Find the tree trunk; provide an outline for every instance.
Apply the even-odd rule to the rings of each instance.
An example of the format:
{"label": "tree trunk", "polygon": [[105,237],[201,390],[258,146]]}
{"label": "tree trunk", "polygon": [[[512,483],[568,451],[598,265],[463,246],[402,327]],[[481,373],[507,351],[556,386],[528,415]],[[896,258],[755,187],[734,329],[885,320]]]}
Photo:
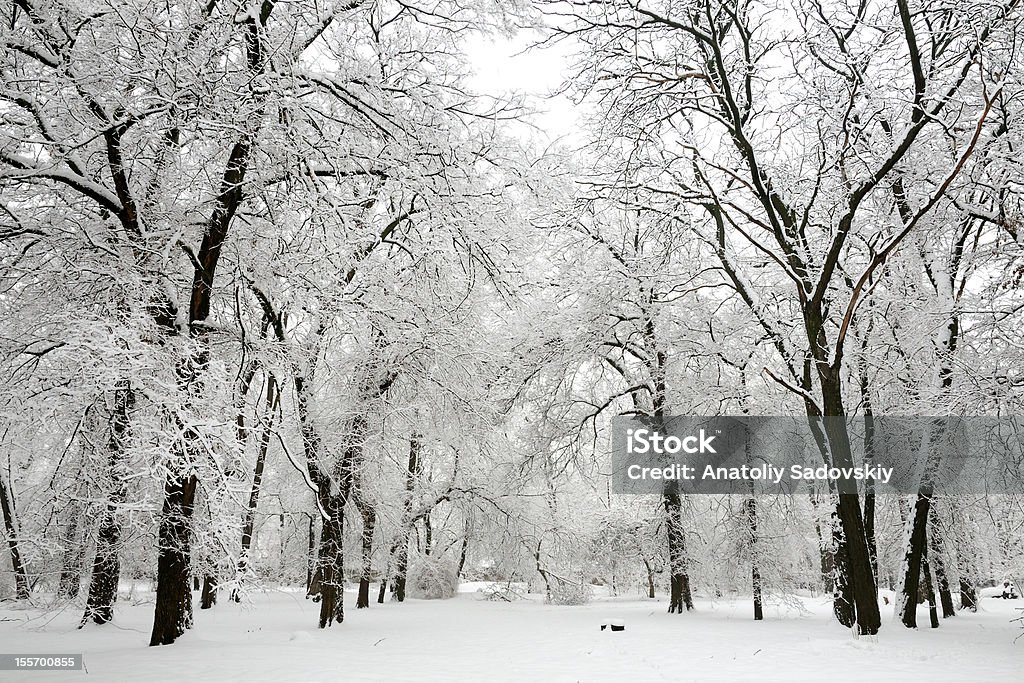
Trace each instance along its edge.
{"label": "tree trunk", "polygon": [[[837,516],[841,533],[841,544],[837,549],[837,559],[841,562],[837,572],[837,582],[842,581],[841,589],[848,589],[854,610],[853,619],[850,623],[840,622],[849,627],[856,623],[860,635],[875,635],[880,628],[881,620],[878,604],[877,587],[872,566],[856,482],[849,480],[839,480],[838,488]],[[853,466],[853,462],[842,402],[839,372],[835,367],[824,370],[819,369],[825,410],[825,428],[831,460],[830,465],[842,468]],[[837,616],[846,616],[844,611],[837,610]],[[843,595],[845,601],[847,591]]]}
{"label": "tree trunk", "polygon": [[422,464],[420,460],[420,435],[413,433],[410,438],[410,447],[406,478],[406,487],[404,505],[403,522],[391,553],[395,563],[395,570],[392,582],[392,588],[393,598],[399,602],[403,602],[405,598],[408,563],[409,536],[415,520],[412,519],[413,495],[417,479],[422,474]]}
{"label": "tree trunk", "polygon": [[834,495],[835,507],[830,520],[831,538],[831,575],[833,598],[833,612],[839,622],[845,626],[850,627],[856,622],[856,609],[848,567],[849,558],[838,510],[838,496]]}
{"label": "tree trunk", "polygon": [[116,601],[120,567],[118,553],[120,543],[121,529],[114,506],[109,506],[105,512],[98,531],[96,545],[96,555],[94,560],[87,604],[81,625],[90,620],[97,624],[103,624],[111,621],[113,614],[113,606]]}
{"label": "tree trunk", "polygon": [[[867,479],[865,484],[864,507],[864,526],[870,561],[873,576],[877,579],[878,575],[877,546],[875,528],[876,497],[874,479]],[[865,455],[865,466],[869,466],[874,456],[874,433],[873,418],[869,415],[865,418],[866,422],[865,443],[866,448]]]}
{"label": "tree trunk", "polygon": [[763,620],[761,575],[759,569],[757,540],[758,526],[756,506],[756,499],[752,496],[746,500],[746,508],[748,527],[750,536],[749,543],[749,549],[751,557],[751,565],[752,587],[754,620]]}
{"label": "tree trunk", "polygon": [[907,522],[909,529],[908,540],[902,567],[903,572],[901,593],[898,597],[898,614],[901,621],[907,628],[917,628],[916,612],[920,597],[919,581],[922,570],[922,565],[927,543],[927,523],[931,497],[925,493],[918,493],[913,514]]}
{"label": "tree trunk", "polygon": [[471,527],[469,521],[467,520],[464,531],[464,535],[462,540],[459,557],[457,565],[456,577],[459,579],[462,577],[467,557]]}
{"label": "tree trunk", "polygon": [[673,484],[666,491],[663,498],[664,507],[666,512],[670,571],[670,590],[669,613],[682,613],[684,609],[688,611],[693,609],[692,596],[690,590],[685,554],[685,538],[682,526],[680,497]]}
{"label": "tree trunk", "polygon": [[359,504],[363,525],[361,537],[361,558],[362,562],[359,587],[357,599],[357,609],[369,607],[369,590],[372,577],[372,560],[373,538],[376,519],[376,513],[373,507],[364,501]]}
{"label": "tree trunk", "polygon": [[118,507],[125,501],[127,494],[124,479],[124,459],[130,432],[129,412],[134,404],[134,392],[127,382],[115,391],[114,406],[109,422],[107,440],[108,464],[108,477],[111,484],[111,491],[98,529],[95,554],[86,609],[81,624],[85,624],[90,619],[97,624],[104,624],[112,619],[120,573],[119,554],[121,539],[121,527]]}
{"label": "tree trunk", "polygon": [[648,559],[644,556],[643,561],[646,571],[648,587],[648,597],[652,599],[656,597],[655,590],[655,584],[653,568]]}
{"label": "tree trunk", "polygon": [[0,474],[0,510],[3,514],[11,562],[15,578],[16,590],[16,597],[21,600],[28,600],[30,593],[28,578],[20,553],[14,515],[14,508],[12,496],[5,485],[2,474]]}
{"label": "tree trunk", "polygon": [[[858,366],[860,385],[860,392],[865,422],[864,443],[864,465],[869,467],[875,456],[876,434],[868,373],[864,358],[868,352],[868,337],[866,333],[861,341],[862,356],[858,359]],[[869,478],[865,482],[863,511],[865,534],[867,542],[873,576],[878,580],[877,545],[875,531],[875,519],[876,497],[874,480]]]}
{"label": "tree trunk", "polygon": [[207,573],[204,578],[202,587],[200,609],[210,609],[216,604],[217,596],[217,578]]}
{"label": "tree trunk", "polygon": [[[273,430],[274,419],[279,406],[279,401],[274,375],[267,373],[267,379],[263,429],[260,435],[252,485],[243,523],[238,570],[239,581],[244,581],[248,568],[248,560],[252,542],[256,515],[269,444]],[[237,603],[240,599],[239,592],[236,588],[232,593],[232,597]]]}
{"label": "tree trunk", "polygon": [[156,604],[153,629],[150,642],[151,646],[173,644],[192,624],[192,599],[189,584],[191,552],[191,524],[198,481],[194,474],[179,474],[168,472],[164,490],[164,500],[158,532],[159,553],[158,560]]}
{"label": "tree trunk", "polygon": [[973,612],[977,611],[978,605],[976,589],[967,576],[961,576],[960,581],[959,588],[961,604],[961,609],[966,609]]}
{"label": "tree trunk", "polygon": [[830,535],[826,537],[821,525],[820,506],[816,493],[811,493],[810,500],[815,516],[815,530],[818,543],[819,557],[819,569],[823,591],[830,594],[835,591],[834,570],[834,546]]}
{"label": "tree trunk", "polygon": [[406,591],[408,563],[408,555],[409,539],[407,534],[404,538],[404,542],[400,543],[396,556],[395,569],[395,573],[392,582],[392,591],[394,599],[398,602],[404,602]]}
{"label": "tree trunk", "polygon": [[343,598],[344,578],[343,555],[344,504],[340,497],[326,494],[321,501],[321,505],[328,514],[330,518],[324,519],[321,532],[317,572],[319,583],[320,608],[319,627],[322,629],[332,625],[336,620],[340,624],[344,619],[344,603]]}
{"label": "tree trunk", "polygon": [[930,563],[934,570],[943,619],[955,616],[955,610],[947,572],[945,565],[945,546],[943,532],[939,524],[936,505],[931,504],[929,514],[929,533],[930,547],[929,551]]}
{"label": "tree trunk", "polygon": [[433,541],[432,523],[429,512],[423,517],[424,535],[424,555],[430,555],[432,551]]}
{"label": "tree trunk", "polygon": [[310,514],[308,524],[307,569],[306,583],[307,589],[307,597],[313,594],[313,588],[314,576],[317,560],[317,543],[315,525],[315,517]]}
{"label": "tree trunk", "polygon": [[[926,549],[922,562],[922,570],[924,575],[926,595],[929,608],[930,627],[934,629],[939,627],[939,620],[935,593],[933,587],[930,564],[928,558],[928,553]],[[914,608],[918,606],[915,603]]]}
{"label": "tree trunk", "polygon": [[67,520],[65,524],[62,542],[63,547],[62,560],[62,566],[57,594],[59,598],[66,600],[74,600],[78,595],[80,591],[81,576],[84,562],[83,531],[82,517],[83,513],[82,506],[78,501],[69,501],[67,508]]}

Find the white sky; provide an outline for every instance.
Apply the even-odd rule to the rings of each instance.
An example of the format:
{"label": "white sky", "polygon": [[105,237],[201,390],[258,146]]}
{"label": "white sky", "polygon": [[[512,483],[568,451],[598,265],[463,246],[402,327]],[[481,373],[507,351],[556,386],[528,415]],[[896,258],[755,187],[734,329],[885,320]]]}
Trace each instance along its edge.
{"label": "white sky", "polygon": [[470,88],[491,95],[518,93],[528,97],[532,107],[539,112],[533,122],[539,130],[533,132],[543,140],[551,141],[561,138],[571,139],[578,136],[579,108],[565,95],[552,95],[562,84],[567,76],[570,48],[564,45],[540,48],[529,48],[535,39],[525,31],[510,39],[479,36],[472,36],[465,45],[470,67],[476,73],[469,81]]}

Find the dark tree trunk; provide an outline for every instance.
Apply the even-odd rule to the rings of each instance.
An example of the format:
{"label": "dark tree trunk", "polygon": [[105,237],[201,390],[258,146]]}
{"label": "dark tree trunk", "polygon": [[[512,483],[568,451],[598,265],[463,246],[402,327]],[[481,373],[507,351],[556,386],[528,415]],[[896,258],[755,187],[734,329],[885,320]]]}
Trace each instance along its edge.
{"label": "dark tree trunk", "polygon": [[[321,514],[321,531],[315,563],[307,594],[320,601],[319,629],[344,620],[343,591],[343,542],[344,506],[348,491],[339,491],[339,486],[347,487],[347,482],[334,482],[321,467],[321,437],[312,420],[309,410],[311,399],[307,378],[297,374],[294,378],[296,401],[308,473],[316,489],[316,501]],[[314,334],[315,341],[310,373],[310,381],[319,350],[319,339],[324,330],[321,326]],[[285,341],[282,318],[273,314],[272,319],[279,341]],[[265,300],[264,305],[270,314],[269,302]]]}
{"label": "dark tree trunk", "polygon": [[643,561],[646,571],[648,587],[648,597],[652,599],[656,597],[655,590],[655,584],[653,568],[648,559],[644,556]]}
{"label": "dark tree trunk", "polygon": [[953,601],[951,589],[944,565],[936,554],[934,562],[936,579],[938,586],[939,599],[942,610],[942,618],[954,617],[956,613]]}
{"label": "dark tree trunk", "polygon": [[432,551],[433,541],[432,523],[429,512],[423,517],[424,535],[424,555],[430,555]]}
{"label": "dark tree trunk", "polygon": [[852,589],[849,579],[847,547],[844,538],[838,511],[838,498],[834,496],[837,501],[835,510],[832,517],[830,527],[832,532],[831,537],[832,550],[830,557],[832,565],[833,611],[838,621],[845,626],[850,627],[856,622],[855,606]]}
{"label": "dark tree trunk", "polygon": [[378,604],[382,604],[385,602],[385,598],[388,581],[386,576],[382,578],[379,587],[377,600]]}
{"label": "dark tree trunk", "polygon": [[120,567],[118,553],[120,543],[121,529],[114,506],[110,506],[105,512],[97,534],[97,546],[90,584],[87,606],[81,624],[83,625],[90,620],[97,624],[109,623],[113,616],[113,606],[116,601]]}
{"label": "dark tree trunk", "polygon": [[[267,373],[267,379],[263,429],[260,435],[252,485],[243,523],[238,570],[239,581],[244,581],[248,568],[248,560],[252,542],[256,515],[269,444],[273,430],[273,426],[279,402],[274,375]],[[236,602],[241,599],[237,589],[232,591],[232,597]]]}
{"label": "dark tree trunk", "polygon": [[[939,620],[935,593],[933,587],[930,564],[928,558],[928,554],[926,549],[922,562],[922,570],[924,575],[926,596],[929,607],[930,626],[934,629],[939,627]],[[915,610],[917,605],[914,604]]]}
{"label": "dark tree trunk", "polygon": [[348,466],[351,472],[353,502],[360,515],[362,526],[360,541],[361,564],[359,585],[356,605],[357,609],[368,608],[370,603],[369,593],[371,581],[373,577],[373,541],[377,516],[375,508],[368,498],[363,479],[365,468],[363,461],[363,440],[366,434],[365,420],[360,416],[355,422],[353,431],[355,438],[350,448],[351,461]]}
{"label": "dark tree trunk", "polygon": [[204,578],[202,587],[200,609],[210,609],[216,604],[217,598],[217,578],[207,573]]}
{"label": "dark tree trunk", "polygon": [[[876,497],[874,480],[868,478],[865,484],[864,507],[864,526],[870,561],[873,576],[877,579],[878,575],[877,546],[875,527],[876,505]],[[874,457],[874,417],[868,412],[865,418],[865,465],[869,466]]]}
{"label": "dark tree trunk", "polygon": [[950,586],[945,564],[945,546],[943,533],[940,526],[935,503],[929,507],[929,532],[930,548],[928,552],[930,563],[934,569],[940,605],[942,609],[942,618],[948,618],[956,615]]}
{"label": "dark tree trunk", "polygon": [[456,575],[457,578],[461,579],[464,569],[467,557],[470,533],[470,525],[468,520],[467,520],[461,545]]}
{"label": "dark tree trunk", "polygon": [[79,595],[81,578],[84,561],[83,532],[82,516],[83,512],[82,507],[77,501],[70,501],[67,507],[67,520],[65,524],[62,542],[63,547],[62,560],[62,567],[58,589],[58,597],[65,600],[73,600]]}
{"label": "dark tree trunk", "polygon": [[[759,563],[758,530],[757,504],[753,482],[749,482],[748,487],[749,496],[744,503],[744,510],[746,518],[747,536],[747,547],[751,561],[751,578],[753,609],[753,617],[755,621],[763,620],[762,591]],[[749,426],[744,423],[745,464],[752,465],[753,453],[753,447]],[[744,366],[741,375],[741,382],[746,392],[746,371]],[[744,415],[748,413],[745,394],[741,399]]]}
{"label": "dark tree trunk", "polygon": [[[685,552],[685,534],[682,523],[681,500],[677,485],[674,481],[666,486],[662,501],[666,516],[666,527],[669,562],[670,590],[669,613],[681,613],[693,609]],[[654,303],[653,291],[647,290],[645,298],[647,305],[643,332],[645,345],[652,360],[648,365],[652,389],[652,415],[660,429],[666,416],[667,406],[667,392],[666,373],[667,355],[659,345],[653,309]]]}
{"label": "dark tree trunk", "polygon": [[761,575],[759,569],[757,540],[758,536],[758,524],[756,504],[756,500],[752,495],[746,502],[747,523],[750,536],[749,543],[749,549],[751,557],[752,592],[753,600],[753,608],[754,620],[763,620],[762,595]]}
{"label": "dark tree trunk", "polygon": [[[851,480],[839,480],[837,514],[841,534],[841,544],[837,549],[837,558],[840,562],[837,573],[837,583],[842,579],[843,599],[849,594],[854,609],[853,620],[848,623],[840,622],[849,627],[856,623],[860,635],[873,635],[877,633],[881,624],[876,584],[867,543],[862,512],[856,483]],[[825,426],[831,458],[831,465],[839,467],[853,467],[853,462],[841,398],[841,386],[838,369],[830,368],[826,371],[819,370],[825,409]],[[836,609],[837,617],[846,615],[844,610]]]}
{"label": "dark tree trunk", "polygon": [[927,542],[927,523],[931,497],[925,493],[919,493],[916,499],[912,519],[908,522],[911,526],[910,535],[903,562],[902,593],[897,598],[900,602],[898,611],[901,622],[908,628],[917,628],[916,610],[921,597],[919,583]]}
{"label": "dark tree trunk", "polygon": [[[818,538],[821,550],[821,569],[825,579],[825,587],[833,594],[833,612],[839,622],[845,626],[850,627],[856,622],[856,608],[852,585],[849,574],[849,558],[846,539],[840,514],[840,499],[836,488],[830,481],[828,493],[831,509],[828,520],[827,528],[828,534],[827,538],[816,523]],[[819,450],[823,456],[825,463],[830,464],[831,449],[828,440],[827,425],[822,423],[820,416],[812,416],[812,409],[809,404],[808,409],[810,426]],[[816,494],[812,494],[811,500],[816,512],[821,513]],[[809,377],[805,377],[805,383],[810,384]]]}
{"label": "dark tree trunk", "polygon": [[[191,574],[192,521],[194,516],[198,480],[191,463],[199,457],[194,453],[201,436],[175,416],[181,435],[172,446],[172,457],[167,466],[162,507],[158,530],[157,586],[153,628],[149,646],[173,644],[193,624],[193,608],[189,581]],[[196,345],[192,354],[182,360],[176,369],[178,385],[187,398],[186,403],[189,407],[202,391],[202,378],[209,364],[209,345],[208,332],[193,326],[191,335]],[[209,287],[194,284],[191,318],[193,322],[205,320],[209,312]]]}
{"label": "dark tree trunk", "polygon": [[872,573],[878,579],[877,545],[875,528],[876,498],[875,489],[873,481],[869,479],[865,485],[864,510],[864,526]]}
{"label": "dark tree trunk", "polygon": [[978,605],[977,595],[975,587],[967,577],[961,577],[959,586],[961,605],[961,609],[966,609],[976,613]]}
{"label": "dark tree trunk", "polygon": [[[854,480],[839,480],[836,490],[838,497],[836,507],[839,535],[836,551],[836,575],[838,592],[843,604],[836,604],[834,611],[840,622],[847,626],[856,625],[861,635],[875,635],[881,626],[876,580],[873,571],[858,488]],[[822,401],[820,414],[812,402],[806,402],[806,412],[812,423],[819,419],[823,421],[827,448],[821,451],[828,465],[843,468],[854,466],[846,420],[846,413],[843,400],[841,347],[832,358],[826,332],[822,299],[814,298],[804,307],[803,316],[809,347],[818,379]],[[809,367],[805,362],[804,377],[805,389],[810,389]]]}
{"label": "dark tree trunk", "polygon": [[110,418],[107,437],[108,473],[111,489],[106,507],[99,526],[96,543],[96,550],[85,613],[82,618],[82,626],[90,619],[97,624],[104,624],[112,619],[120,573],[119,554],[121,539],[121,528],[118,506],[123,503],[127,495],[124,479],[124,460],[130,428],[129,412],[134,404],[134,393],[127,382],[115,391],[113,411]]}
{"label": "dark tree trunk", "polygon": [[416,482],[422,471],[422,464],[420,460],[420,436],[414,433],[410,438],[410,447],[406,478],[406,486],[404,506],[403,522],[391,553],[394,560],[395,571],[392,580],[392,592],[394,600],[401,602],[405,600],[408,563],[409,536],[415,521],[412,514],[413,500],[413,494]]}
{"label": "dark tree trunk", "polygon": [[363,523],[363,528],[361,536],[361,558],[362,562],[359,587],[357,599],[357,608],[369,608],[369,592],[372,575],[372,560],[373,538],[376,519],[376,513],[372,506],[364,502],[360,506],[360,511]]}
{"label": "dark tree trunk", "polygon": [[173,644],[192,624],[192,598],[189,586],[191,551],[191,525],[198,482],[196,476],[190,474],[182,475],[169,472],[165,482],[163,507],[158,532],[159,553],[156,603],[153,629],[150,642],[151,646]]}
{"label": "dark tree trunk", "polygon": [[[365,415],[357,414],[352,420],[349,432],[351,440],[344,450],[341,458],[334,471],[335,486],[328,482],[323,482],[318,485],[321,508],[330,516],[324,520],[320,541],[319,566],[321,609],[319,626],[324,629],[336,622],[341,623],[344,619],[344,557],[343,553],[344,531],[344,508],[352,493],[355,471],[362,459],[362,450],[368,427]],[[361,395],[367,395],[364,390]]]}
{"label": "dark tree trunk", "polygon": [[819,570],[822,588],[825,593],[833,593],[835,588],[834,573],[834,545],[830,535],[826,537],[820,521],[820,507],[816,493],[812,493],[810,499],[815,515],[815,530],[818,543],[819,559]]}
{"label": "dark tree trunk", "polygon": [[670,575],[670,590],[669,613],[682,613],[693,609],[693,605],[689,582],[685,553],[685,538],[682,526],[680,496],[675,491],[675,487],[671,486],[664,495],[663,500],[666,513],[666,521],[668,540]]}
{"label": "dark tree trunk", "polygon": [[321,505],[329,515],[329,519],[324,519],[321,533],[317,572],[319,583],[320,609],[319,628],[326,628],[336,622],[341,623],[344,619],[344,602],[343,598],[344,578],[343,553],[344,503],[339,496],[328,495],[322,497]]}
{"label": "dark tree trunk", "polygon": [[17,599],[28,600],[30,593],[28,577],[20,553],[14,515],[14,507],[12,497],[5,484],[2,475],[0,475],[0,510],[3,514],[12,567],[15,577],[16,593]]}
{"label": "dark tree trunk", "polygon": [[398,602],[404,602],[406,591],[408,564],[408,555],[409,537],[405,536],[404,541],[400,544],[396,554],[395,568],[395,572],[392,583],[392,590],[394,599]]}
{"label": "dark tree trunk", "polygon": [[[861,399],[865,421],[864,444],[864,465],[869,467],[875,456],[875,427],[869,379],[866,365],[864,359],[868,352],[868,333],[862,337],[861,344],[862,357],[858,360]],[[873,576],[878,580],[877,546],[875,531],[875,519],[876,497],[874,479],[867,479],[865,483],[863,511],[865,534],[867,542]]]}
{"label": "dark tree trunk", "polygon": [[308,524],[307,569],[306,583],[307,589],[307,598],[314,593],[313,588],[315,570],[317,562],[317,543],[315,525],[315,518],[310,514]]}

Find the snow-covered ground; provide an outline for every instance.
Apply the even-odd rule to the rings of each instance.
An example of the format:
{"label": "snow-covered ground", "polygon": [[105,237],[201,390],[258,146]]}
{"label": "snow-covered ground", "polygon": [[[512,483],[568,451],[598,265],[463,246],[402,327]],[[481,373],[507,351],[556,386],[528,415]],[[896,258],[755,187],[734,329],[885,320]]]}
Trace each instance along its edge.
{"label": "snow-covered ground", "polygon": [[[581,607],[546,606],[538,595],[514,603],[485,601],[478,592],[465,592],[454,600],[375,604],[369,610],[348,609],[345,623],[320,632],[315,626],[318,607],[298,592],[279,591],[255,594],[247,605],[225,601],[208,611],[197,610],[195,627],[174,646],[147,648],[152,612],[151,594],[136,595],[136,604],[120,601],[115,624],[76,630],[80,610],[17,609],[0,604],[0,652],[83,654],[91,681],[532,681],[675,681],[704,680],[817,681],[873,680],[926,681],[1024,681],[1024,640],[1012,643],[1020,631],[1011,621],[1022,602],[985,599],[981,611],[944,620],[940,629],[910,631],[891,621],[891,606],[884,607],[888,618],[878,639],[857,639],[832,620],[827,600],[802,598],[807,612],[768,606],[763,623],[751,621],[749,602],[699,600],[695,613],[667,615],[665,600],[603,599]],[[85,677],[83,672],[14,674],[0,672],[0,680],[51,681]],[[600,624],[607,618],[624,619],[626,631],[600,631]],[[927,627],[927,611],[922,608],[919,619]]]}

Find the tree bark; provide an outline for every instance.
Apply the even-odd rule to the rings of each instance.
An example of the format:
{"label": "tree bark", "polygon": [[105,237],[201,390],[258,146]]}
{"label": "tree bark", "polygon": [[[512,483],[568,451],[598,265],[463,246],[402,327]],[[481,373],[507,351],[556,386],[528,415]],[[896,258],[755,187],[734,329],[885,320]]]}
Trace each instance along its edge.
{"label": "tree bark", "polygon": [[98,529],[95,554],[86,609],[81,624],[91,620],[97,624],[104,624],[112,619],[120,573],[119,554],[121,539],[121,527],[118,507],[125,501],[127,494],[124,479],[124,459],[130,432],[130,421],[129,412],[134,404],[134,393],[129,384],[125,381],[122,386],[117,388],[114,395],[114,407],[108,424],[107,445],[108,460],[107,465],[111,491]]}
{"label": "tree bark", "polygon": [[[248,562],[254,531],[255,520],[261,488],[266,458],[273,429],[275,417],[279,408],[279,398],[276,385],[276,380],[272,374],[267,373],[267,378],[263,425],[259,441],[252,485],[243,523],[238,570],[239,581],[244,581],[248,570]],[[237,602],[241,599],[237,589],[231,592],[233,599]],[[310,583],[307,579],[307,588]]]}
{"label": "tree bark", "polygon": [[648,587],[648,597],[652,599],[656,597],[655,590],[655,584],[653,568],[649,560],[644,556],[643,561],[645,567]]}
{"label": "tree bark", "polygon": [[[685,533],[682,525],[681,502],[676,481],[672,481],[665,489],[662,502],[665,509],[670,581],[669,613],[682,613],[693,609],[685,551]],[[659,427],[664,424],[667,410],[667,392],[666,373],[667,355],[660,347],[653,313],[654,299],[653,291],[647,290],[645,294],[647,305],[645,309],[644,337],[645,345],[651,358],[649,369],[652,388],[652,415]]]}
{"label": "tree bark", "polygon": [[463,537],[460,550],[459,559],[457,566],[456,577],[461,580],[463,573],[467,557],[471,527],[470,521],[468,518],[465,524]]}
{"label": "tree bark", "polygon": [[756,499],[752,496],[746,500],[746,508],[748,527],[750,536],[749,549],[751,556],[751,570],[754,620],[758,621],[763,619],[762,594],[761,576],[759,568],[757,543],[758,525],[756,506]]}
{"label": "tree bark", "polygon": [[322,507],[328,512],[329,517],[323,520],[318,561],[320,607],[319,628],[323,629],[331,625],[336,621],[340,624],[344,619],[344,609],[343,592],[344,582],[343,549],[343,525],[344,501],[338,496],[327,495],[321,502]]}
{"label": "tree bark", "polygon": [[396,558],[396,565],[395,574],[392,583],[393,587],[392,590],[394,599],[398,602],[403,603],[406,595],[408,564],[408,555],[409,539],[406,534],[403,541],[399,546]]}
{"label": "tree bark", "polygon": [[[837,557],[841,562],[836,578],[845,582],[840,588],[848,587],[854,610],[853,619],[850,623],[840,622],[849,627],[856,623],[860,635],[873,635],[877,633],[881,624],[875,577],[873,571],[857,486],[853,480],[840,480],[838,484],[837,516],[842,534],[842,542],[837,551]],[[824,367],[819,361],[819,376],[824,404],[825,428],[831,460],[830,465],[838,467],[852,467],[853,463],[842,400],[842,391],[839,367]]]}
{"label": "tree bark", "polygon": [[84,561],[83,532],[82,516],[83,512],[82,505],[77,501],[69,501],[67,508],[67,520],[65,524],[62,542],[63,547],[62,560],[62,566],[57,594],[59,598],[66,600],[73,600],[79,595]]}
{"label": "tree bark", "polygon": [[165,482],[163,507],[158,532],[159,553],[158,559],[156,604],[153,629],[150,646],[173,644],[192,624],[192,600],[189,585],[191,549],[191,522],[198,482],[195,475],[169,472]]}
{"label": "tree bark", "polygon": [[[412,512],[413,508],[413,498],[416,482],[422,473],[422,464],[420,458],[421,443],[419,434],[413,433],[410,438],[410,448],[406,476],[406,486],[402,524],[390,554],[394,559],[395,570],[392,579],[392,593],[395,600],[402,603],[405,599],[408,563],[409,538],[414,521]],[[383,596],[383,582],[381,592]]]}
{"label": "tree bark", "polygon": [[919,493],[916,499],[913,514],[907,523],[909,527],[908,541],[903,562],[903,572],[901,594],[897,599],[901,601],[898,606],[898,614],[901,621],[907,628],[917,628],[916,612],[920,597],[919,581],[927,543],[927,522],[930,504],[930,496],[926,493]]}
{"label": "tree bark", "polygon": [[0,474],[0,510],[3,514],[7,539],[16,586],[16,597],[21,600],[27,600],[31,594],[26,570],[21,558],[15,521],[13,499],[4,482],[2,474]]}
{"label": "tree bark", "polygon": [[316,538],[315,517],[309,514],[308,526],[307,565],[306,585],[307,587],[307,598],[312,594],[312,590],[316,565],[317,540]]}
{"label": "tree bark", "polygon": [[973,612],[977,611],[978,605],[976,589],[968,577],[962,576],[960,579],[959,589],[961,602],[961,609],[966,609]]}
{"label": "tree bark", "polygon": [[362,562],[359,587],[357,599],[357,608],[369,608],[369,590],[372,577],[372,560],[373,538],[376,519],[376,512],[372,506],[364,501],[359,504],[363,527],[361,538],[361,556]]}
{"label": "tree bark", "polygon": [[201,609],[210,609],[216,604],[217,596],[217,578],[209,574],[206,574],[203,581],[200,606]]}
{"label": "tree bark", "polygon": [[930,547],[928,552],[930,563],[934,569],[940,605],[942,610],[942,618],[948,618],[956,615],[944,558],[945,548],[943,533],[940,527],[935,504],[930,507],[929,520],[929,527]]}
{"label": "tree bark", "polygon": [[[928,553],[926,549],[922,562],[922,570],[924,575],[926,596],[929,607],[930,626],[934,629],[939,627],[939,620],[935,593],[933,587],[933,583],[930,564],[928,558]],[[917,605],[914,604],[915,610]]]}
{"label": "tree bark", "polygon": [[680,497],[672,484],[663,496],[666,515],[670,571],[670,590],[669,613],[682,613],[693,609],[693,605],[689,582],[685,552],[685,538],[682,526]]}

